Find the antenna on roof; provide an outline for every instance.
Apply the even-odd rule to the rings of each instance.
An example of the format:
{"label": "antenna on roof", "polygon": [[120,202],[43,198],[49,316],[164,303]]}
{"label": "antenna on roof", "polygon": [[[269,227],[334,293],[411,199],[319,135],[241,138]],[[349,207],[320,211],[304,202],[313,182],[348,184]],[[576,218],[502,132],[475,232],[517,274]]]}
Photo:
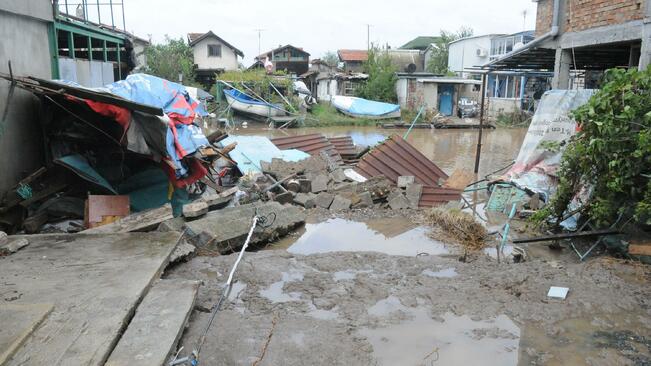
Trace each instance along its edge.
{"label": "antenna on roof", "polygon": [[257,29],[253,30],[258,32],[258,57],[261,53],[261,33],[265,30],[263,29]]}

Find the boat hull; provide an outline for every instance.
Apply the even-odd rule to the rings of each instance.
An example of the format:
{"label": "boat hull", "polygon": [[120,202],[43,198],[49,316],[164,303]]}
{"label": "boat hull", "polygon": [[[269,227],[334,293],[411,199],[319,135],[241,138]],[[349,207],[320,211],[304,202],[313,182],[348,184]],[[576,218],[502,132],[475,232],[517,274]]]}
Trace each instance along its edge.
{"label": "boat hull", "polygon": [[356,118],[373,119],[375,120],[400,118],[401,113],[399,105],[373,101],[355,97],[341,96],[334,96],[331,101],[332,105],[339,111],[344,114]]}
{"label": "boat hull", "polygon": [[227,94],[225,94],[226,99],[231,108],[236,111],[248,114],[251,114],[262,117],[272,117],[283,116],[287,114],[285,112],[267,105],[255,104],[251,104],[238,100]]}

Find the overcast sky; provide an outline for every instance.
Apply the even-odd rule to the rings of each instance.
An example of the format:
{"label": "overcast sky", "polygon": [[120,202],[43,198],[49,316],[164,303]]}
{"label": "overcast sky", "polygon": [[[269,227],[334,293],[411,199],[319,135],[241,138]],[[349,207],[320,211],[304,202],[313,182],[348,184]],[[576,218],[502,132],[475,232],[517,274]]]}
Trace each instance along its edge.
{"label": "overcast sky", "polygon": [[[367,39],[367,24],[371,24],[370,33],[371,42],[398,47],[417,36],[426,35],[437,35],[441,29],[455,30],[463,26],[473,27],[475,34],[494,33],[512,33],[528,29],[535,29],[536,5],[530,0],[330,0],[325,1],[293,0],[125,0],[126,29],[143,38],[151,37],[154,42],[161,42],[166,34],[172,37],[185,37],[188,32],[207,32],[209,29],[245,53],[244,63],[247,67],[258,53],[258,34],[256,29],[263,29],[261,40],[262,51],[267,51],[280,45],[291,44],[305,49],[314,58],[320,57],[327,51],[348,48],[366,49]],[[527,10],[526,23],[522,15]]]}

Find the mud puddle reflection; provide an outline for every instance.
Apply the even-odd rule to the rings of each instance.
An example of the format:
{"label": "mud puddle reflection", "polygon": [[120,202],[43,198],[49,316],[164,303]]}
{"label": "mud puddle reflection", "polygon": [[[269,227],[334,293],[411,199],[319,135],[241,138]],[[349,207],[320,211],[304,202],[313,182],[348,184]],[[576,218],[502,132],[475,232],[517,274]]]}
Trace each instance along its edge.
{"label": "mud puddle reflection", "polygon": [[424,253],[431,255],[441,255],[450,253],[447,247],[441,242],[436,241],[428,237],[428,229],[423,227],[417,227],[403,219],[393,219],[373,220],[366,223],[337,219],[331,219],[325,222],[305,225],[305,233],[288,246],[288,252],[306,255],[310,254],[334,252],[378,252],[391,255],[414,256]]}
{"label": "mud puddle reflection", "polygon": [[373,353],[378,365],[430,365],[434,364],[449,365],[517,365],[520,333],[519,327],[504,314],[493,319],[476,321],[465,315],[460,317],[447,312],[435,320],[430,317],[428,310],[421,308],[408,308],[402,305],[397,298],[391,296],[368,309],[369,315],[380,317],[391,317],[393,313],[401,312],[407,315],[408,319],[392,325],[375,328],[364,328],[359,331],[373,347]]}

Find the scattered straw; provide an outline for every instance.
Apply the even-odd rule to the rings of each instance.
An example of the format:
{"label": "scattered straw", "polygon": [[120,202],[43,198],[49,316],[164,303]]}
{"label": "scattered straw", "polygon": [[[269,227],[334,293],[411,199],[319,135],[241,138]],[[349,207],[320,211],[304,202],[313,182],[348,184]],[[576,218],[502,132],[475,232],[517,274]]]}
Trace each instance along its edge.
{"label": "scattered straw", "polygon": [[443,231],[446,235],[462,244],[470,250],[478,250],[484,248],[484,241],[487,235],[487,231],[483,225],[475,220],[471,215],[456,209],[433,208],[427,215],[427,219],[429,224]]}

